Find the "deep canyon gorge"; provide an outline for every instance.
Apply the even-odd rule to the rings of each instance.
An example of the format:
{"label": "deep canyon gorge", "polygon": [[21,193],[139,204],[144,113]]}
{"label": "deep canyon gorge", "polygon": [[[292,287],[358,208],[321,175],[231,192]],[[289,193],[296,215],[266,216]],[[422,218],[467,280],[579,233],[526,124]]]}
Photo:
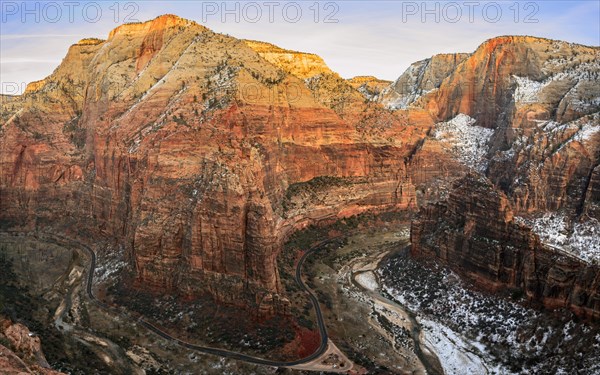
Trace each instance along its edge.
{"label": "deep canyon gorge", "polygon": [[[371,77],[342,78],[317,55],[285,49],[265,42],[237,39],[176,16],[165,15],[146,22],[122,25],[111,31],[106,40],[84,39],[71,46],[62,62],[48,78],[30,84],[21,96],[2,95],[0,118],[0,231],[15,234],[53,234],[93,248],[101,259],[119,258],[115,288],[102,291],[176,296],[182,300],[206,298],[233,310],[247,311],[259,321],[275,322],[281,317],[294,320],[296,304],[285,275],[297,262],[288,246],[310,229],[328,228],[322,240],[382,225],[382,217],[398,215],[402,220],[383,220],[386,230],[401,224],[410,228],[410,258],[445,267],[489,294],[509,290],[522,303],[538,309],[567,311],[583,321],[597,326],[600,312],[600,48],[529,36],[501,36],[485,41],[472,53],[441,54],[412,64],[394,83]],[[315,238],[301,243],[314,246]]]}

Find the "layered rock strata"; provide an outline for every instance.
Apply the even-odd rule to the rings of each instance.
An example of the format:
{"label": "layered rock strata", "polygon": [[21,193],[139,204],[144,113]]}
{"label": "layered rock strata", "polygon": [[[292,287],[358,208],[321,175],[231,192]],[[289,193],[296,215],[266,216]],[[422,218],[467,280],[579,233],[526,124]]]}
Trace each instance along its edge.
{"label": "layered rock strata", "polygon": [[528,299],[538,302],[551,309],[568,308],[584,318],[600,318],[600,266],[586,263],[571,255],[545,247],[530,228],[516,221],[508,199],[503,193],[497,191],[488,179],[470,173],[456,182],[446,201],[424,207],[417,219],[413,221],[411,230],[412,256],[422,259],[435,260],[446,265],[478,286],[494,292],[505,292],[507,288],[524,293]]}

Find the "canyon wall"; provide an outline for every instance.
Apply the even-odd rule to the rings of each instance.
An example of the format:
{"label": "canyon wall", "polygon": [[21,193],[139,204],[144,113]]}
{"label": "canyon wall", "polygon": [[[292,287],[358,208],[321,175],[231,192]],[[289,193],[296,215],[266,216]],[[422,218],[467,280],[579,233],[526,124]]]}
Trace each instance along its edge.
{"label": "canyon wall", "polygon": [[508,198],[502,193],[497,191],[488,179],[471,173],[456,182],[446,202],[424,206],[417,219],[413,221],[411,231],[411,255],[416,258],[443,263],[481,288],[494,292],[506,292],[507,288],[524,293],[529,300],[542,303],[547,308],[569,308],[582,317],[600,318],[600,265],[586,263],[571,255],[545,247],[531,229],[515,220]]}
{"label": "canyon wall", "polygon": [[455,67],[437,88],[424,95],[411,105],[429,109],[437,122],[411,159],[408,170],[420,172],[424,179],[415,174],[411,180],[416,184],[417,198],[425,205],[412,227],[412,254],[419,258],[434,259],[474,281],[476,285],[495,291],[508,287],[524,291],[530,300],[540,302],[549,308],[569,308],[582,316],[598,318],[598,289],[600,248],[596,239],[600,232],[599,199],[597,192],[600,157],[600,93],[597,82],[600,77],[600,49],[533,37],[499,37],[487,41]]}

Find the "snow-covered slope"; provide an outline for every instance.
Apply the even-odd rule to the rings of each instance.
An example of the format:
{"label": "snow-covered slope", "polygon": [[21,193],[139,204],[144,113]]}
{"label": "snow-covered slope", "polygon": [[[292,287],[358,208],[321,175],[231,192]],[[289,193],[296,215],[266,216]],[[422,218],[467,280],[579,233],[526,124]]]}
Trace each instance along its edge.
{"label": "snow-covered slope", "polygon": [[519,218],[519,220],[531,226],[534,232],[539,236],[541,241],[549,246],[563,250],[572,254],[587,262],[593,262],[600,263],[600,222],[594,218],[589,218],[580,222],[572,223],[567,216],[561,213],[548,213],[544,215],[530,220]]}
{"label": "snow-covered slope", "polygon": [[485,171],[487,164],[486,156],[489,148],[488,143],[494,131],[490,129],[485,128],[475,125],[476,120],[464,114],[460,114],[448,121],[436,124],[435,128],[432,135],[435,139],[443,143],[450,151],[454,155],[463,163],[469,167],[481,173]]}

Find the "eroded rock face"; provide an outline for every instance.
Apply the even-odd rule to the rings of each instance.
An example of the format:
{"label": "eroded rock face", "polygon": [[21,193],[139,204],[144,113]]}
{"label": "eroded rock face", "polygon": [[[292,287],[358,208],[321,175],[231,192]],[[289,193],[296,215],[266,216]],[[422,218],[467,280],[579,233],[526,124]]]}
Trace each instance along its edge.
{"label": "eroded rock face", "polygon": [[305,79],[322,74],[333,74],[334,72],[329,68],[321,57],[315,54],[284,49],[269,43],[251,40],[243,40],[247,45],[259,54],[263,58],[276,66],[281,67],[284,71],[301,79]]}
{"label": "eroded rock face", "polygon": [[372,100],[376,101],[382,93],[392,82],[380,79],[373,76],[356,76],[352,78],[347,80],[349,84],[361,93],[368,100]]}
{"label": "eroded rock face", "polygon": [[349,216],[366,211],[413,209],[417,199],[404,161],[432,124],[431,117],[421,110],[410,116],[382,111],[364,102],[363,96],[335,74],[319,75],[319,81],[346,85],[352,92],[350,96],[335,96],[335,103],[314,97],[317,91],[333,96],[333,88],[323,84],[313,91],[301,79],[268,61],[242,41],[213,32],[197,24],[168,15],[146,23],[120,26],[105,40],[75,44],[56,71],[21,97],[3,101],[0,156],[1,176],[1,221],[3,230],[35,230],[49,228],[91,243],[94,238],[111,238],[125,246],[136,286],[156,291],[191,295],[209,293],[221,301],[255,306],[262,311],[278,312],[285,309],[275,260],[284,240],[294,231],[321,220]]}
{"label": "eroded rock face", "polygon": [[[501,37],[488,40],[457,66],[440,85],[439,89],[427,94],[412,106],[427,106],[439,121],[412,157],[409,169],[420,172],[411,179],[417,184],[417,198],[424,202],[442,202],[424,207],[412,227],[412,254],[418,258],[435,259],[474,281],[478,285],[494,291],[509,287],[523,290],[530,299],[542,303],[549,308],[569,308],[581,316],[598,317],[599,267],[589,263],[595,244],[585,238],[598,229],[598,165],[600,161],[600,129],[598,80],[600,76],[599,49],[532,37]],[[531,224],[541,217],[558,217],[559,227],[542,228],[543,239],[533,232]],[[566,254],[569,245],[585,256],[581,258]],[[563,235],[565,246],[559,245]],[[545,241],[559,238],[551,243]]]}
{"label": "eroded rock face", "polygon": [[[427,99],[427,107],[443,121],[462,113],[477,119],[480,126],[495,128],[503,127],[512,122],[513,116],[532,125],[535,120],[545,120],[554,119],[562,123],[574,120],[582,116],[598,111],[600,103],[595,100],[599,93],[596,83],[600,67],[597,61],[600,54],[600,49],[540,38],[520,36],[505,36],[491,39],[482,44],[476,51],[458,65],[451,75]],[[520,116],[515,116],[516,112],[521,112]]]}
{"label": "eroded rock face", "polygon": [[399,78],[382,91],[381,95],[376,99],[383,103],[386,107],[393,109],[404,109],[410,106],[422,96],[438,89],[442,83],[444,79],[454,72],[458,65],[470,55],[462,53],[455,54],[439,54],[427,59],[413,63]]}
{"label": "eroded rock face", "polygon": [[11,349],[5,347],[0,344],[0,369],[3,374],[31,374],[54,375],[61,375],[62,373],[51,369],[43,353],[40,339],[25,326],[19,323],[14,323],[7,319],[0,317],[0,337],[6,340],[10,345]]}
{"label": "eroded rock face", "polygon": [[523,214],[547,211],[566,211],[570,217],[575,217],[586,211],[593,217],[600,218],[595,208],[599,202],[597,193],[594,193],[597,185],[595,172],[600,162],[600,115],[596,114],[581,117],[577,120],[562,124],[554,121],[545,121],[528,130],[529,134],[516,136],[508,150],[496,153],[491,160],[488,174],[492,180],[506,191],[514,202],[515,210]]}
{"label": "eroded rock face", "polygon": [[437,261],[447,265],[460,274],[470,279],[478,286],[494,291],[510,288],[524,291],[530,300],[538,301],[548,308],[569,308],[579,315],[590,318],[600,318],[600,266],[588,264],[574,257],[546,248],[528,227],[515,221],[509,199],[495,188],[487,178],[473,174],[469,174],[456,182],[446,202],[429,205],[421,210],[418,219],[413,221],[411,231],[411,253],[414,257]]}

